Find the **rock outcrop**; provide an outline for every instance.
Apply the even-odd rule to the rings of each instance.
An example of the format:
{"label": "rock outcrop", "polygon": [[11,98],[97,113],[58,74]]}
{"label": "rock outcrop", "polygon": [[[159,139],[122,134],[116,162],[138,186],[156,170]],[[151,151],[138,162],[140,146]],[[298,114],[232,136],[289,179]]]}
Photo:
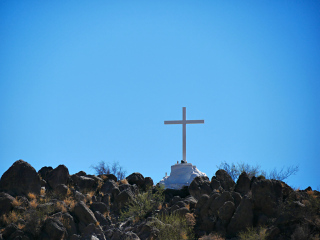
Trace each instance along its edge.
{"label": "rock outcrop", "polygon": [[38,174],[34,168],[28,163],[22,160],[17,160],[2,176],[0,182],[0,191],[6,192],[13,196],[23,195],[27,195],[29,193],[39,194],[41,189],[41,185],[40,178]]}
{"label": "rock outcrop", "polygon": [[[264,179],[260,177],[250,179],[247,174],[242,173],[236,183],[231,178],[224,170],[218,170],[211,180],[206,176],[196,176],[190,184],[180,189],[163,189],[153,186],[152,178],[145,178],[139,173],[133,173],[124,180],[119,181],[111,175],[103,175],[99,176],[89,175],[82,171],[70,176],[66,166],[61,165],[54,169],[47,167],[41,169],[38,173],[26,162],[19,160],[12,165],[3,175],[0,181],[0,239],[67,239],[73,240],[88,239],[115,240],[119,239],[144,240],[157,239],[164,232],[170,233],[165,239],[170,239],[172,233],[180,231],[175,222],[164,222],[167,217],[174,216],[178,219],[182,219],[193,232],[195,239],[210,239],[218,234],[225,239],[237,239],[240,232],[251,230],[252,234],[267,234],[266,239],[317,239],[320,233],[320,193],[309,188],[305,190],[294,190],[281,181]],[[122,215],[133,203],[136,207],[130,216]],[[40,174],[45,184],[41,189]]]}

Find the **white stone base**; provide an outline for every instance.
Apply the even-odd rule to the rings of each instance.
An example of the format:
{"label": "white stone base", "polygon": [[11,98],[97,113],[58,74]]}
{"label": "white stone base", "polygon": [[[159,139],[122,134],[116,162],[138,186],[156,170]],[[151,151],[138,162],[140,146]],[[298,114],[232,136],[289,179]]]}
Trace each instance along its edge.
{"label": "white stone base", "polygon": [[180,189],[184,186],[189,186],[195,177],[200,176],[206,176],[206,174],[199,171],[195,166],[190,163],[178,163],[176,164],[171,166],[171,171],[170,176],[167,176],[162,179],[159,183],[159,184],[164,185],[165,188],[176,189]]}

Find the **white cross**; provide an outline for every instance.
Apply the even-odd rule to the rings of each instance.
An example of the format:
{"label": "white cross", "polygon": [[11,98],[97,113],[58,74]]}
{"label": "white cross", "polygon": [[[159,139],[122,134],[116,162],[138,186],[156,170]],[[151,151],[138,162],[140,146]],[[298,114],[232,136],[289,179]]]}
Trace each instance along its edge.
{"label": "white cross", "polygon": [[166,121],[164,121],[164,124],[182,124],[183,134],[183,161],[186,162],[186,124],[191,124],[204,123],[204,120],[186,120],[186,107],[183,107],[183,113],[182,120]]}

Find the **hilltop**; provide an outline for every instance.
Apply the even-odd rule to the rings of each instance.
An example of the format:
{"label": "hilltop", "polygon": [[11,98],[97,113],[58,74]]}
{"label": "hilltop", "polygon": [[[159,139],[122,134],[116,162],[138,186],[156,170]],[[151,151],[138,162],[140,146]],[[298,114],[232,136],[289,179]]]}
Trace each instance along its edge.
{"label": "hilltop", "polygon": [[244,171],[235,183],[225,170],[218,170],[210,180],[207,176],[199,176],[194,179],[189,186],[180,190],[164,189],[159,186],[155,186],[152,179],[139,173],[133,173],[122,179],[118,179],[114,174],[90,175],[82,171],[71,175],[67,167],[62,164],[55,168],[49,167],[43,167],[38,172],[28,163],[22,160],[17,160],[2,176],[0,182],[0,239],[95,239],[106,240],[125,239],[129,240],[160,239],[276,239],[319,239],[320,229],[320,193],[310,188],[303,190],[294,190],[282,181],[266,179],[264,177],[250,178]]}

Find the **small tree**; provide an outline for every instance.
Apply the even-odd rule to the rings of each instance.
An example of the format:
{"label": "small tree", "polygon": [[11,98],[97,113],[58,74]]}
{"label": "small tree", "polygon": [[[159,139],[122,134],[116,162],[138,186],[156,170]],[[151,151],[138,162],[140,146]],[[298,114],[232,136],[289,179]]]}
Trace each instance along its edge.
{"label": "small tree", "polygon": [[299,168],[298,166],[290,166],[286,168],[284,167],[279,171],[275,168],[269,173],[264,172],[266,171],[261,170],[259,165],[253,166],[250,165],[242,162],[236,164],[232,163],[231,164],[224,162],[223,162],[216,168],[225,170],[231,177],[234,181],[236,181],[242,172],[246,172],[250,179],[251,177],[262,175],[266,177],[264,178],[271,179],[280,180],[282,181],[286,179],[292,175],[294,175],[298,172]]}
{"label": "small tree", "polygon": [[119,162],[113,162],[111,166],[103,161],[101,161],[97,164],[99,165],[93,166],[92,164],[91,169],[92,167],[95,171],[97,175],[112,174],[114,174],[117,178],[119,180],[124,179],[126,174],[126,171],[122,168],[124,167],[120,166]]}

